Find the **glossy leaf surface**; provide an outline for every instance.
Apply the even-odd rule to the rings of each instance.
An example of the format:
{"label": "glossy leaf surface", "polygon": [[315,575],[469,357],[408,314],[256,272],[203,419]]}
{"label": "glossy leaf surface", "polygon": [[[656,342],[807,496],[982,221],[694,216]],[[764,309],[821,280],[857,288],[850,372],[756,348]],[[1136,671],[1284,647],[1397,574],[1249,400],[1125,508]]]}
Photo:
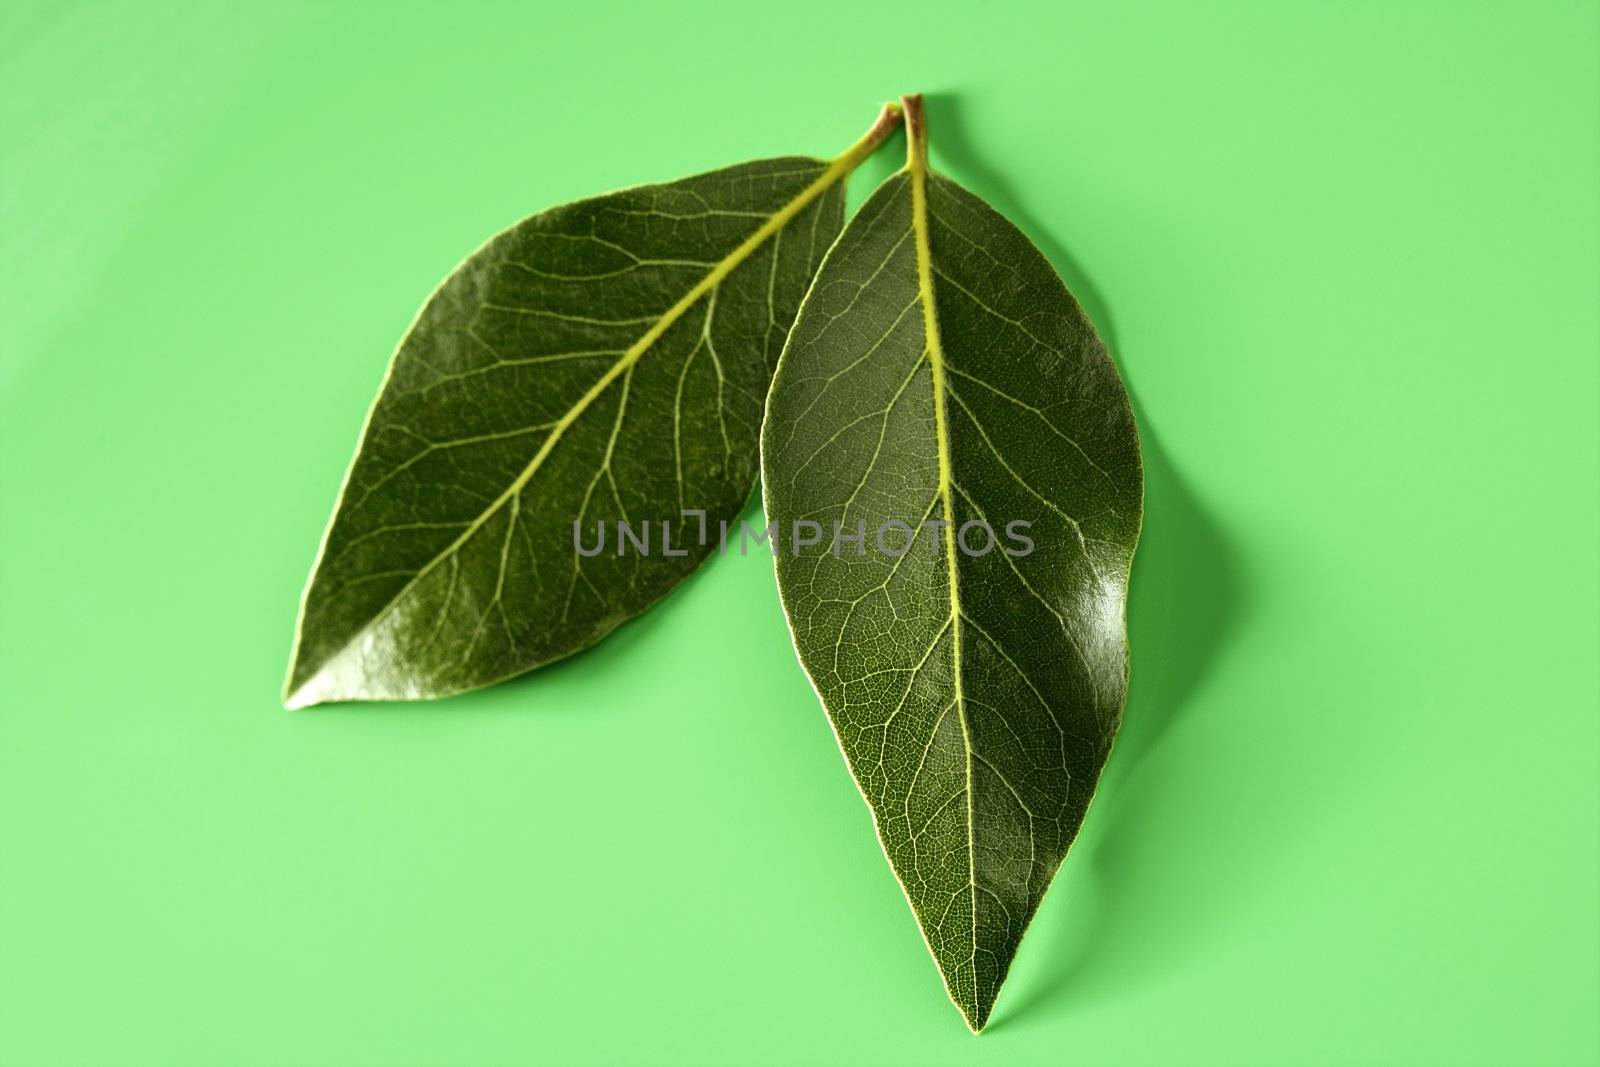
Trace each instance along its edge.
{"label": "glossy leaf surface", "polygon": [[[286,693],[289,707],[332,701],[435,697],[487,685],[587,647],[658,600],[697,567],[717,542],[701,543],[699,510],[710,524],[739,514],[757,474],[759,421],[770,374],[802,294],[842,221],[842,178],[873,145],[864,143],[837,160],[769,159],[572,203],[529,218],[492,239],[451,274],[427,302],[400,345],[368,421],[305,595]],[[648,554],[633,544],[620,556],[613,538],[592,558],[576,551],[573,523],[580,522],[588,546],[619,520],[650,534]]]}
{"label": "glossy leaf surface", "polygon": [[780,590],[799,656],[823,703],[953,1001],[974,1030],[983,1027],[1026,927],[1080,825],[1120,720],[1126,683],[1125,592],[1141,516],[1142,477],[1136,432],[1125,390],[1100,338],[1046,259],[1019,230],[969,191],[929,171],[915,146],[910,163],[875,192],[828,255],[799,316],[776,374],[763,433],[763,480],[768,519],[786,531],[814,521],[825,531],[817,545],[793,549],[816,534],[809,526],[787,537],[776,562]]}

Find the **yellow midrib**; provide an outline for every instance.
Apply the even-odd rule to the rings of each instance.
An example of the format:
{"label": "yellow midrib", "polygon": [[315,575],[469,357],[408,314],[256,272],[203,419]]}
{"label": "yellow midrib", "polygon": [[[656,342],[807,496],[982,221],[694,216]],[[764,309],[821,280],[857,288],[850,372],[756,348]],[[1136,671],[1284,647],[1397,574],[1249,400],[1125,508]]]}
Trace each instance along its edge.
{"label": "yellow midrib", "polygon": [[967,829],[971,891],[973,1006],[976,1010],[978,997],[976,960],[977,942],[977,909],[973,779],[973,747],[962,688],[961,611],[956,559],[957,553],[944,362],[934,294],[926,192],[927,172],[925,153],[912,149],[907,165],[912,191],[912,223],[915,239],[919,296],[923,310],[925,340],[933,385],[938,471],[938,490],[944,513],[943,536],[951,614],[952,674],[955,702],[963,738],[967,802]]}
{"label": "yellow midrib", "polygon": [[388,602],[341,647],[322,661],[317,671],[293,692],[298,693],[313,683],[327,666],[334,662],[366,632],[393,611],[409,591],[442,561],[455,553],[529,483],[566,431],[618,377],[627,372],[690,308],[722,282],[762,244],[833,185],[849,174],[877,145],[865,137],[828,164],[815,180],[765,221],[654,322],[648,330],[556,421],[540,447],[514,481],[471,522],[452,542],[427,562]]}

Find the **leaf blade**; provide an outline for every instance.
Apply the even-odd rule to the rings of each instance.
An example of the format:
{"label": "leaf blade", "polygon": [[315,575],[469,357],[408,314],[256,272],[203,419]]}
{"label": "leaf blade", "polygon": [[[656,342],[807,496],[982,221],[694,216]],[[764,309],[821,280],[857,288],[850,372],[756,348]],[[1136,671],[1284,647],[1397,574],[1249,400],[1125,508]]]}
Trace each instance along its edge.
{"label": "leaf blade", "polygon": [[[739,511],[753,481],[760,404],[775,352],[817,260],[842,222],[841,179],[860,157],[848,153],[833,161],[790,158],[766,160],[565,205],[519,223],[470,256],[429,299],[398,349],[363,434],[305,594],[284,702],[294,708],[336,699],[416,699],[475,689],[585,648],[659,599],[706,558],[707,545],[693,544],[687,556],[625,563],[599,556],[588,574],[560,517],[582,519],[593,509],[614,521],[632,510],[671,524],[690,495],[712,522]],[[650,485],[669,474],[650,452],[666,437],[669,406],[674,453],[672,508]],[[590,471],[564,461],[569,453],[605,459]],[[564,592],[549,570],[571,561]],[[629,418],[651,422],[653,434],[632,434]],[[683,422],[693,428],[686,466]],[[725,288],[720,317],[713,297]],[[713,420],[718,443],[706,443]]]}
{"label": "leaf blade", "polygon": [[[844,230],[808,294],[775,377],[763,434],[763,486],[768,518],[783,528],[807,519],[872,538],[885,522],[903,522],[918,535],[904,555],[861,554],[828,542],[776,560],[780,591],[800,658],[816,689],[949,993],[971,1028],[982,1029],[1024,930],[1082,819],[1120,716],[1127,669],[1121,608],[1138,527],[1141,488],[1135,432],[1125,393],[1098,337],[1042,255],[1011,224],[956,184],[927,171],[914,146],[909,168],[886,181]],[[963,524],[1038,518],[1049,535],[1032,555],[964,554]]]}

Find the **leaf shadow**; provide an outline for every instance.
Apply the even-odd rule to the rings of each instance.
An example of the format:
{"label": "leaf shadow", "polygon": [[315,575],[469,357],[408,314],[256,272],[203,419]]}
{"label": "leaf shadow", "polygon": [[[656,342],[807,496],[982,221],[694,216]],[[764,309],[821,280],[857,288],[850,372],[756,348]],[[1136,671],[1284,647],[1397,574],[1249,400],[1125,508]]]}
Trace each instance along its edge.
{"label": "leaf shadow", "polygon": [[[1224,527],[1184,480],[1134,395],[1145,477],[1145,517],[1129,590],[1129,632],[1132,666],[1128,707],[1091,816],[1069,862],[1078,864],[1092,900],[1074,897],[1067,921],[1051,923],[1047,958],[1030,986],[989,1025],[992,1031],[1026,1015],[1059,1014],[1082,996],[1082,986],[1104,987],[1140,968],[1160,969],[1186,936],[1159,913],[1173,872],[1149,839],[1153,828],[1166,828],[1185,799],[1179,791],[1142,780],[1139,769],[1166,746],[1176,723],[1186,715],[1249,607],[1250,591],[1236,551]],[[942,92],[925,96],[936,161],[948,164],[953,176],[982,195],[1034,240],[1065,280],[1121,365],[1124,361],[1110,306],[1087,273],[1047,227],[1040,224],[1015,194],[1008,179],[991,165],[969,139],[958,96]],[[1226,908],[1219,899],[1210,910],[1195,900],[1178,920],[1191,925],[1220,917]]]}
{"label": "leaf shadow", "polygon": [[[1063,870],[1051,922],[1039,924],[1050,939],[1035,948],[1046,955],[1033,980],[1005,1010],[1007,1018],[1067,1015],[1086,1001],[1173,966],[1183,953],[1227,925],[1235,905],[1227,880],[1215,879],[1216,857],[1192,834],[1179,845],[1173,837],[1190,832],[1193,811],[1215,806],[1196,799],[1193,789],[1218,788],[1214,766],[1200,773],[1171,774],[1172,754],[1189,737],[1211,735],[1206,723],[1191,721],[1209,675],[1250,606],[1249,586],[1236,553],[1222,527],[1181,477],[1148,420],[1139,416],[1145,479],[1145,519],[1129,589],[1130,687],[1123,721],[1088,821]],[[1175,886],[1183,886],[1182,907],[1174,907]],[[1180,720],[1189,728],[1174,735]]]}

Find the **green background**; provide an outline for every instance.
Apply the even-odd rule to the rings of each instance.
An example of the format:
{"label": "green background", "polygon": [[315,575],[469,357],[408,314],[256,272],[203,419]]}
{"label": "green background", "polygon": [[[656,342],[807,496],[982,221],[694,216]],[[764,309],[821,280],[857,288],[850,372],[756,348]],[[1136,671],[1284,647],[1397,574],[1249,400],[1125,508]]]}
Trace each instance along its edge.
{"label": "green background", "polygon": [[[0,27],[0,1063],[18,1065],[675,1063],[1136,1064],[1592,1064],[1600,1060],[1600,298],[1600,15],[1593,3],[951,4],[230,5],[6,3]],[[1057,263],[1108,336],[1135,398],[1148,456],[1147,523],[1132,590],[1133,685],[1125,730],[1088,823],[1029,934],[988,1033],[974,1040],[948,1002],[787,638],[767,558],[717,560],[665,604],[586,655],[518,682],[436,705],[281,710],[277,700],[299,593],[361,420],[391,347],[434,282],[491,231],[561,200],[764,155],[842,150],[891,94],[928,90],[934,164],[1008,212]],[[895,164],[899,138],[854,181],[853,203]]]}

